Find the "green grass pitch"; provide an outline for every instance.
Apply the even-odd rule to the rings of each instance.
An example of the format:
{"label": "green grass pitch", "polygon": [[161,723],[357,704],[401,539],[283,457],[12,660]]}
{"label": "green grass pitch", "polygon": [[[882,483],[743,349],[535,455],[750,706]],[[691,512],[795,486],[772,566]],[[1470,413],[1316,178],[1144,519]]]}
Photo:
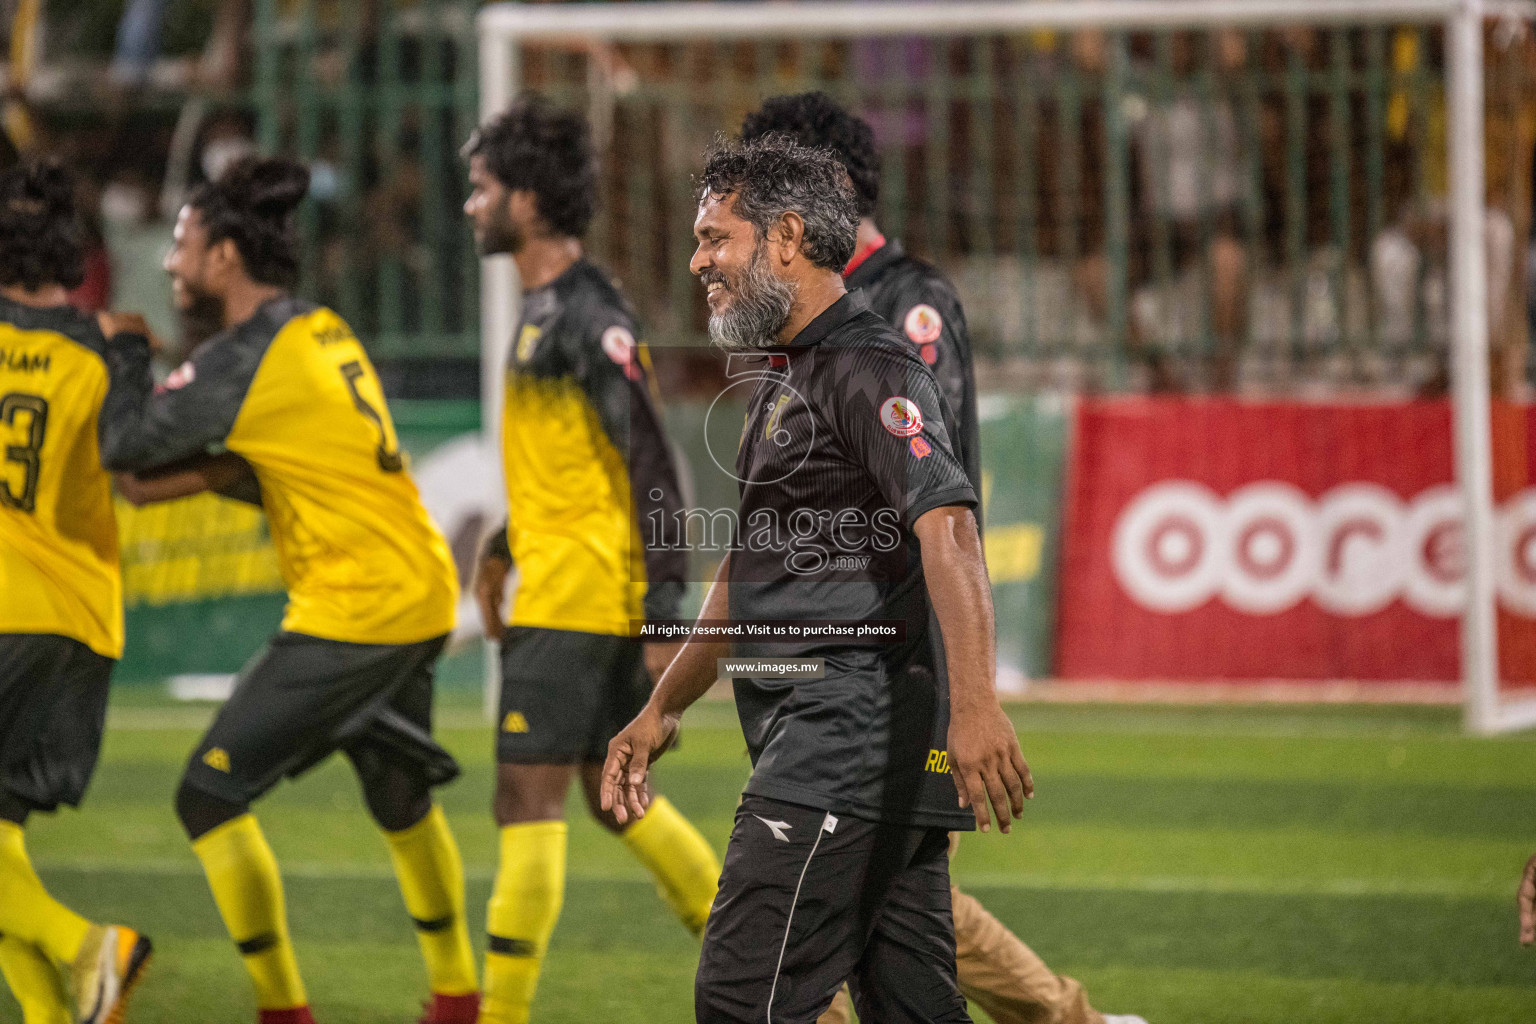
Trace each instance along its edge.
{"label": "green grass pitch", "polygon": [[[1516,946],[1513,893],[1519,870],[1536,845],[1536,744],[1529,737],[1482,741],[1461,738],[1451,709],[1200,709],[1023,705],[1012,709],[1039,791],[1014,835],[967,836],[955,863],[956,877],[1060,971],[1084,980],[1096,1007],[1143,1014],[1154,1024],[1387,1024],[1430,1021],[1499,1024],[1536,1020],[1536,953]],[[241,1022],[255,1019],[249,986],[171,808],[173,784],[209,710],[145,700],[129,691],[115,703],[101,765],[83,811],[35,817],[27,838],[38,867],[54,893],[91,917],[128,922],[153,934],[158,955],[129,1015],[135,1022]],[[412,1022],[427,988],[383,844],[367,818],[348,768],[335,760],[297,783],[283,785],[256,809],[283,867],[298,954],[320,1024]],[[695,943],[670,916],[624,847],[589,822],[577,798],[571,804],[569,887],[534,1012],[540,1024],[657,1024],[690,1021]],[[685,744],[656,771],[661,789],[722,849],[748,765],[730,705],[706,702],[687,716]],[[465,764],[465,777],[441,793],[467,862],[471,926],[479,942],[496,845],[489,809],[492,778],[490,730],[462,701],[441,714],[440,735]],[[9,995],[0,995],[0,1021],[20,1020]]]}

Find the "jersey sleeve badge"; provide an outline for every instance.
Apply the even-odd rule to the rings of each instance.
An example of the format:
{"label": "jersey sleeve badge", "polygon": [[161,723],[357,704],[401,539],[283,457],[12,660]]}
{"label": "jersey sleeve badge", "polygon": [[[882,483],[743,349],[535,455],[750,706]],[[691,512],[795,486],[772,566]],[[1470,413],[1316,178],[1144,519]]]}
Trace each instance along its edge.
{"label": "jersey sleeve badge", "polygon": [[626,377],[631,380],[639,380],[640,371],[636,355],[637,343],[631,331],[621,325],[614,325],[605,330],[601,337],[601,346],[606,355],[624,371]]}
{"label": "jersey sleeve badge", "polygon": [[195,364],[188,360],[171,372],[157,390],[161,392],[178,390],[192,383],[196,378]]}
{"label": "jersey sleeve badge", "polygon": [[517,339],[515,349],[515,357],[518,363],[525,363],[530,359],[542,336],[542,329],[535,324],[525,324],[522,329]]}
{"label": "jersey sleeve badge", "polygon": [[895,437],[906,438],[913,437],[921,432],[923,427],[923,417],[917,404],[906,397],[898,396],[888,399],[880,406],[879,415],[882,426]]}
{"label": "jersey sleeve badge", "polygon": [[941,316],[933,306],[920,303],[907,312],[904,322],[904,330],[910,340],[919,345],[930,345],[937,341],[943,330],[943,321]]}

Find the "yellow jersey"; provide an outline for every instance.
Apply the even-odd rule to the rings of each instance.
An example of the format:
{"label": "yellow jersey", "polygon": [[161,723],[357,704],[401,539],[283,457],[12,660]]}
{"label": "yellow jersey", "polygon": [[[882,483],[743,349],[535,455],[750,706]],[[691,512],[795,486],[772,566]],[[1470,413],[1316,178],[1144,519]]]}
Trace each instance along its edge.
{"label": "yellow jersey", "polygon": [[113,382],[103,412],[102,446],[105,464],[115,470],[146,470],[192,456],[228,449],[252,465],[289,598],[282,629],[325,639],[370,644],[410,644],[448,633],[454,624],[459,589],[449,547],[423,506],[405,463],[376,372],[352,329],[333,311],[286,296],[266,301],[250,319],[207,341],[157,389],[149,381],[147,348],[141,339],[118,336],[105,348]]}
{"label": "yellow jersey", "polygon": [[598,268],[583,258],[546,286],[525,293],[521,322],[506,366],[502,442],[508,508],[507,547],[520,575],[507,624],[629,636],[635,620],[675,618],[686,579],[687,557],[680,543],[668,548],[666,530],[676,530],[681,504],[677,472],[649,386],[648,356],[636,337],[638,327],[623,298]]}
{"label": "yellow jersey", "polygon": [[106,658],[121,658],[124,635],[118,543],[109,479],[98,456],[98,421],[109,383],[103,339],[95,320],[70,307],[32,307],[0,299],[0,633],[56,634],[75,639]]}

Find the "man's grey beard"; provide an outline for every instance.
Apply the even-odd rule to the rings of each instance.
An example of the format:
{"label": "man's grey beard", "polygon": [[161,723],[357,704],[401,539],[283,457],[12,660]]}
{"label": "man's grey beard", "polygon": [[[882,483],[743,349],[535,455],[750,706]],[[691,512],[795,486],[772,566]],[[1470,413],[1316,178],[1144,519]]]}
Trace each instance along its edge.
{"label": "man's grey beard", "polygon": [[[708,323],[709,336],[713,345],[726,351],[742,351],[759,349],[779,344],[778,335],[788,321],[796,294],[794,285],[777,278],[769,268],[765,243],[759,242],[747,269],[731,289],[733,294],[725,311],[711,314]],[[710,278],[723,280],[723,276],[705,275],[705,284]]]}

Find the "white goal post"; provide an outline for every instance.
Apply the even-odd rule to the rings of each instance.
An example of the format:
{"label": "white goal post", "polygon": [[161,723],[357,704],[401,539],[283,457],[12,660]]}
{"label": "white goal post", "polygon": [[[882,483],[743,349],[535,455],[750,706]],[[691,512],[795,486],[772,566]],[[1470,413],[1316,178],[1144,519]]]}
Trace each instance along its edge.
{"label": "white goal post", "polygon": [[[1029,2],[958,2],[938,3],[853,3],[831,2],[492,4],[478,13],[481,115],[486,118],[505,108],[520,88],[519,45],[580,39],[620,42],[969,35],[990,33],[1100,28],[1130,30],[1191,28],[1427,24],[1443,24],[1447,43],[1447,102],[1450,124],[1450,332],[1457,484],[1465,502],[1468,599],[1460,631],[1466,729],[1483,735],[1536,726],[1536,698],[1508,701],[1499,694],[1486,255],[1484,245],[1484,149],[1483,18],[1506,13],[1531,18],[1536,5],[1485,0],[1033,0]],[[518,292],[508,257],[485,260],[482,281],[483,422],[488,445],[499,444],[501,370],[517,316]],[[491,667],[487,676],[493,687],[500,674]]]}

